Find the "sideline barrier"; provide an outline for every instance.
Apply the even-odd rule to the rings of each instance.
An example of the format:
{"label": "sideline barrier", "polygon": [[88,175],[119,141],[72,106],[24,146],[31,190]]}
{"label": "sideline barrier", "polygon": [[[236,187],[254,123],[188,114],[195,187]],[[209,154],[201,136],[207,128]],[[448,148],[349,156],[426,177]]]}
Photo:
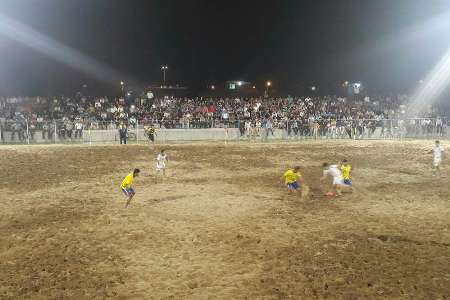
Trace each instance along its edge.
{"label": "sideline barrier", "polygon": [[[378,120],[376,126],[373,120],[361,120],[373,125],[368,126],[355,122],[351,125],[331,123],[319,127],[309,124],[293,125],[292,121],[277,124],[279,128],[252,128],[248,129],[240,128],[156,128],[156,143],[184,142],[195,141],[257,141],[261,142],[273,140],[291,140],[314,139],[326,140],[343,139],[406,139],[410,138],[417,139],[450,139],[450,130],[447,126],[447,121],[438,127],[434,119],[411,119],[409,120]],[[110,122],[94,126],[87,126],[86,129],[61,132],[58,128],[59,121],[55,121],[47,130],[32,130],[27,126],[23,129],[14,131],[1,129],[0,143],[7,144],[45,144],[56,143],[60,144],[83,143],[120,143],[119,131],[116,125]],[[145,143],[149,142],[143,126],[138,123],[128,128],[128,143]],[[424,120],[430,120],[429,124],[420,124]],[[223,126],[221,123],[216,125]]]}

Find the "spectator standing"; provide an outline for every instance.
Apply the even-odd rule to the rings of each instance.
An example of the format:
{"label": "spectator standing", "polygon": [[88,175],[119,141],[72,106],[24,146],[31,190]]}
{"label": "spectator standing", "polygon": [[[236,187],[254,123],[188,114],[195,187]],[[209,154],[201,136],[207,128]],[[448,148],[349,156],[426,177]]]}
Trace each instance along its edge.
{"label": "spectator standing", "polygon": [[73,127],[73,122],[70,120],[68,120],[65,125],[66,129],[67,137],[70,139],[72,139]]}
{"label": "spectator standing", "polygon": [[126,144],[127,142],[127,129],[126,125],[122,124],[119,129],[120,144]]}
{"label": "spectator standing", "polygon": [[82,138],[83,122],[82,124],[81,120],[77,120],[75,124],[75,139],[80,138]]}
{"label": "spectator standing", "polygon": [[47,139],[46,138],[45,135],[47,132],[47,136],[49,140],[50,138],[50,136],[48,132],[49,126],[47,121],[43,122],[42,126],[41,130],[42,128],[41,135],[43,140]]}

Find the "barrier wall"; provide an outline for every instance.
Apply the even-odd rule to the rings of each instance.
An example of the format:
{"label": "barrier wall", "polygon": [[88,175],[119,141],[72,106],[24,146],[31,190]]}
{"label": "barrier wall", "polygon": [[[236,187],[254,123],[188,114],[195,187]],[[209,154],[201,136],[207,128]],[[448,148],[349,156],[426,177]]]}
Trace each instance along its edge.
{"label": "barrier wall", "polygon": [[[241,136],[239,130],[235,128],[226,129],[222,128],[211,128],[209,129],[160,129],[157,131],[155,139],[157,143],[183,142],[194,141],[229,141],[248,140],[247,136]],[[83,138],[84,143],[100,143],[119,142],[119,135],[117,131],[99,130],[84,131]],[[253,139],[263,139],[265,140],[284,139],[287,135],[285,130],[275,129],[273,133],[268,136],[262,131],[260,135],[250,137]],[[143,130],[133,130],[129,130],[129,136],[128,143],[147,142],[148,138],[144,134]]]}
{"label": "barrier wall", "polygon": [[[192,141],[245,141],[249,140],[262,141],[277,140],[300,139],[311,139],[315,137],[308,136],[294,135],[292,131],[289,136],[285,129],[274,129],[273,134],[263,129],[257,134],[251,134],[249,137],[247,134],[241,135],[238,129],[234,128],[225,129],[223,128],[210,128],[206,129],[157,129],[156,143],[187,142]],[[45,138],[42,138],[42,131],[37,131],[31,136],[22,135],[20,140],[17,132],[13,140],[11,132],[3,132],[3,138],[0,143],[7,144],[33,144],[66,143],[88,143],[92,144],[109,143],[119,143],[119,134],[117,129],[105,129],[103,130],[84,130],[81,137],[64,138],[58,137],[57,133],[51,134],[50,139],[45,133]],[[351,138],[358,139],[391,139],[412,138],[445,139],[450,138],[448,131],[445,135],[439,135],[435,133],[417,136],[409,136],[396,132],[383,133],[382,128],[378,128],[369,136],[368,131],[362,136],[356,135]],[[128,143],[147,143],[148,139],[142,129],[129,129],[129,134]],[[349,139],[348,134],[333,134],[335,133],[316,137],[319,139]]]}

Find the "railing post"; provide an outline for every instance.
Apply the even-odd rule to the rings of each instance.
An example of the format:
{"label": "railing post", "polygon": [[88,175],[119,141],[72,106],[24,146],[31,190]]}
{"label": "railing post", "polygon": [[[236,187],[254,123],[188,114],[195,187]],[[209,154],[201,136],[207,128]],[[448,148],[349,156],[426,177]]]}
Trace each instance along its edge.
{"label": "railing post", "polygon": [[139,122],[137,118],[136,120],[136,144],[140,143],[139,142]]}
{"label": "railing post", "polygon": [[29,129],[28,118],[24,119],[26,120],[26,124],[27,138],[27,143],[29,146],[30,142],[30,134]]}
{"label": "railing post", "polygon": [[54,122],[54,142],[56,145],[57,133],[57,129],[56,120],[52,121]]}

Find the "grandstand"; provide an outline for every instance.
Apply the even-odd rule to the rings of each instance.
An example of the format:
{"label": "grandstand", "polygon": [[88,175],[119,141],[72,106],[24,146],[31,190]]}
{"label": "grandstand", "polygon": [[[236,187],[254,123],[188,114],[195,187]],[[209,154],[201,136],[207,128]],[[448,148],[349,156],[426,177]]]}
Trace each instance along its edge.
{"label": "grandstand", "polygon": [[[115,134],[120,125],[126,125],[135,136],[145,140],[144,126],[153,126],[167,133],[171,129],[208,129],[227,128],[232,137],[225,137],[223,132],[215,130],[199,139],[221,140],[228,138],[232,140],[251,139],[267,140],[272,137],[277,139],[318,138],[360,139],[365,138],[447,138],[448,119],[445,111],[436,106],[430,107],[423,111],[408,111],[408,97],[404,95],[393,97],[371,97],[352,98],[331,96],[317,97],[260,97],[176,98],[167,96],[160,98],[136,97],[132,99],[100,97],[88,97],[77,94],[73,97],[13,97],[0,99],[0,122],[2,143],[93,142],[92,135],[97,136],[94,140],[104,142],[113,142],[118,140]],[[184,135],[177,134],[175,140],[193,140],[194,135]],[[195,136],[202,136],[198,131]],[[165,137],[164,142],[171,141]],[[175,131],[168,135],[174,136]],[[218,136],[211,135],[214,131]]]}

